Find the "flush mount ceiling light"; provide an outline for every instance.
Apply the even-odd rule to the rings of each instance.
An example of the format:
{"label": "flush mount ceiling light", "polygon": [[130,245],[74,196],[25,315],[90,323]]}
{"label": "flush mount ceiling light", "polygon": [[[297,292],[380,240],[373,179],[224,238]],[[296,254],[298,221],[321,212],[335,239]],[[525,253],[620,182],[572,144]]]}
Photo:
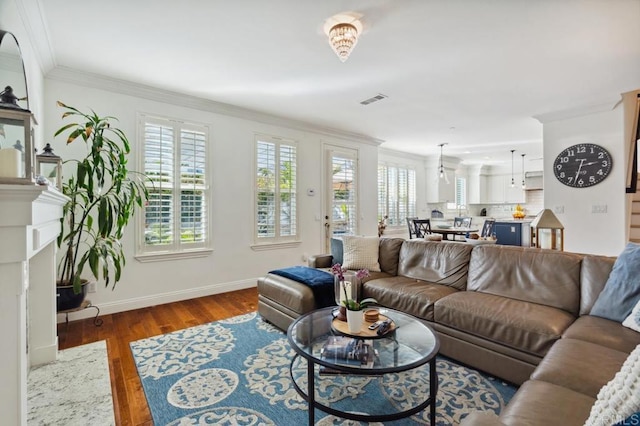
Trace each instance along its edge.
{"label": "flush mount ceiling light", "polygon": [[351,52],[357,43],[359,35],[362,33],[362,24],[359,20],[361,15],[350,12],[344,12],[327,19],[324,26],[324,30],[329,39],[329,44],[342,62],[347,60]]}

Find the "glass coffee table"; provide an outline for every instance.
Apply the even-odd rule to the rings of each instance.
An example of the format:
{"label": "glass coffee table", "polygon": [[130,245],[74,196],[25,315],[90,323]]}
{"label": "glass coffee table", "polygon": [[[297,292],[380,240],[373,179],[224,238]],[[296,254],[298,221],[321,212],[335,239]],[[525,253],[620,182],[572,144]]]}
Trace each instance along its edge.
{"label": "glass coffee table", "polygon": [[[308,402],[309,425],[315,424],[315,407],[329,414],[352,420],[384,422],[412,416],[430,406],[430,424],[435,425],[435,404],[438,387],[436,367],[436,358],[439,348],[439,339],[430,327],[415,317],[392,309],[380,308],[381,317],[391,319],[394,325],[387,333],[381,336],[367,330],[368,322],[360,333],[350,334],[343,325],[335,322],[334,313],[337,307],[330,307],[313,311],[298,318],[289,327],[287,333],[288,341],[296,353],[291,362],[290,373],[295,389]],[[322,382],[324,374],[337,374],[344,380],[356,379],[363,376],[390,376],[416,369],[423,369],[428,362],[428,371],[424,373],[429,383],[423,383],[424,393],[418,391],[418,399],[409,407],[383,403],[368,403],[366,394],[359,396],[357,409],[346,409],[316,398],[316,382]],[[306,361],[306,375],[296,374],[294,365],[301,365],[300,356]],[[414,389],[421,387],[412,382],[406,384]]]}

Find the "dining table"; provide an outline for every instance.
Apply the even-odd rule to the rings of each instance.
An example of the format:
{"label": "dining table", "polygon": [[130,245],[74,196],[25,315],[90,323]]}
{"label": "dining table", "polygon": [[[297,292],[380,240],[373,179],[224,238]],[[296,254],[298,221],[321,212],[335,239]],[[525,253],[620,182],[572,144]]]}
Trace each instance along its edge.
{"label": "dining table", "polygon": [[[465,227],[457,227],[441,228],[436,226],[431,229],[431,233],[437,233],[442,235],[444,240],[450,240],[455,240],[455,236],[460,235],[465,236],[471,233],[479,232],[479,228]],[[450,239],[449,236],[453,237]]]}

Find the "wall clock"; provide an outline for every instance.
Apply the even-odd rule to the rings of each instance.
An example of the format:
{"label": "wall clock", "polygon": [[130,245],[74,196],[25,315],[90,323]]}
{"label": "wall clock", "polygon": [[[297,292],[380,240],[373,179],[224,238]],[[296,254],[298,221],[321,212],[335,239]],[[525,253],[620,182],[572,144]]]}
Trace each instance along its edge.
{"label": "wall clock", "polygon": [[612,160],[611,156],[607,150],[599,145],[586,143],[571,146],[562,151],[556,158],[553,165],[555,177],[562,183],[568,186],[576,188],[583,188],[592,186],[597,184],[604,180],[609,174],[612,168]]}

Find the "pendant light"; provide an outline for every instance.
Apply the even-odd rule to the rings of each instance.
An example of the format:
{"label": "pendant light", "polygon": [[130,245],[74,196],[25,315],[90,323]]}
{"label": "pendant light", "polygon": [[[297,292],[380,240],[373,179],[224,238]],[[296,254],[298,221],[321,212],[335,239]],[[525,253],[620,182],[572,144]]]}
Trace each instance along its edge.
{"label": "pendant light", "polygon": [[522,189],[525,189],[526,186],[525,181],[525,177],[524,162],[524,158],[526,154],[521,154],[522,160]]}
{"label": "pendant light", "polygon": [[445,175],[443,163],[443,146],[447,145],[447,143],[443,143],[438,145],[440,147],[439,172],[439,176],[441,179],[445,177]]}
{"label": "pendant light", "polygon": [[513,149],[509,152],[511,152],[511,186],[512,188],[515,186],[514,175],[514,154],[515,150]]}

